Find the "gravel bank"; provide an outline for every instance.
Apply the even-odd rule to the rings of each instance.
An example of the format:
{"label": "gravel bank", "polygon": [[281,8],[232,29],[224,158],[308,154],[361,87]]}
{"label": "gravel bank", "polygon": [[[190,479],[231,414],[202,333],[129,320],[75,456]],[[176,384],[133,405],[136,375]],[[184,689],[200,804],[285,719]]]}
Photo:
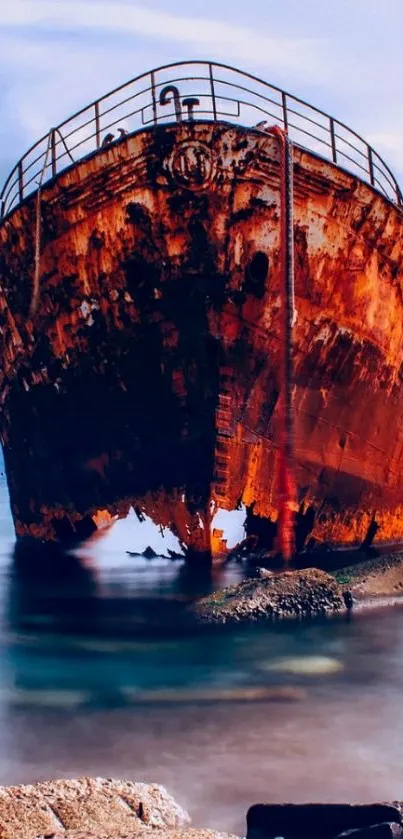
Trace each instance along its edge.
{"label": "gravel bank", "polygon": [[339,612],[345,609],[342,587],[332,575],[318,569],[313,568],[299,571],[285,572],[278,574],[260,569],[256,579],[249,579],[226,588],[200,600],[192,606],[192,612],[199,623],[210,624],[249,623],[264,620],[301,617]]}

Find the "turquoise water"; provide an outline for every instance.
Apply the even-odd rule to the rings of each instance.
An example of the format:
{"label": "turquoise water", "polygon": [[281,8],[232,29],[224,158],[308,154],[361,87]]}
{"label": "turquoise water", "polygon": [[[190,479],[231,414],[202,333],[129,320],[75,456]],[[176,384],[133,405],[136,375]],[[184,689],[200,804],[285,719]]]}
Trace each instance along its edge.
{"label": "turquoise water", "polygon": [[[361,616],[222,633],[180,634],[177,624],[183,609],[194,594],[233,580],[242,572],[236,567],[211,581],[189,579],[178,562],[129,558],[130,534],[122,527],[86,545],[75,558],[16,553],[4,479],[0,476],[0,783],[31,782],[43,778],[91,774],[148,780],[164,784],[190,812],[196,824],[243,832],[246,807],[259,800],[321,800],[402,798],[403,729],[402,703],[403,677],[403,611],[397,608]],[[278,695],[286,689],[288,701]]]}

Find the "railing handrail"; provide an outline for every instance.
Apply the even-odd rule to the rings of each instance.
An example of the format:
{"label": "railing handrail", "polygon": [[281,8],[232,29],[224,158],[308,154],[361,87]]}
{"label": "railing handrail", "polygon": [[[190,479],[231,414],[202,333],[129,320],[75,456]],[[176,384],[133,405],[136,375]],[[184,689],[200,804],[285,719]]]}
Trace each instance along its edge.
{"label": "railing handrail", "polygon": [[[68,166],[67,161],[58,172],[56,163],[66,156],[73,160],[72,151],[82,146],[83,152],[76,162],[101,148],[101,133],[132,117],[141,117],[141,122],[134,130],[171,121],[182,113],[180,103],[174,102],[176,112],[159,113],[157,109],[171,100],[161,101],[162,91],[176,89],[177,83],[202,82],[208,84],[207,93],[195,90],[192,96],[211,100],[211,109],[201,109],[200,114],[208,114],[216,121],[226,117],[239,118],[242,108],[266,115],[291,128],[295,134],[303,134],[306,142],[295,141],[298,146],[318,154],[311,146],[321,144],[325,151],[321,156],[339,165],[344,161],[349,161],[343,168],[356,174],[355,169],[360,169],[359,178],[367,182],[399,207],[403,207],[403,197],[398,183],[390,168],[372,146],[355,131],[339,120],[302,99],[252,74],[223,63],[198,60],[173,62],[134,77],[80,109],[48,132],[31,146],[10,172],[0,194],[0,220],[7,215],[37,189],[32,185],[39,172],[32,172],[28,180],[23,178],[38,162],[40,171],[48,141],[52,138],[51,173],[49,180]],[[128,103],[150,93],[150,100],[133,111],[107,124],[101,129],[101,120]],[[160,75],[176,68],[204,67],[208,74],[195,76],[188,72],[186,76],[164,78],[163,82],[156,79]],[[143,80],[148,83],[141,88],[101,113],[102,103]],[[258,91],[239,83],[240,79],[248,80],[279,96],[279,103]],[[94,126],[94,131],[69,149],[66,140],[89,126]],[[234,115],[219,109],[219,101],[232,102],[238,106]],[[323,125],[308,115],[295,110],[295,104],[326,120]],[[232,92],[239,91],[238,98],[217,93],[219,87],[229,88]],[[237,81],[218,77],[221,70],[236,75]],[[262,103],[269,103],[280,111],[280,116],[272,114]],[[88,114],[88,119],[76,128],[72,124],[84,114]],[[307,130],[305,123],[316,127],[321,132],[319,136]],[[31,161],[30,156],[43,144],[44,150]],[[153,119],[144,121],[144,113],[152,108]],[[65,138],[61,130],[67,126],[71,126],[71,130]],[[353,159],[352,153],[359,155],[366,165]],[[96,144],[89,150],[84,148],[92,139]],[[242,92],[255,99],[250,101],[241,98]],[[197,114],[188,110],[188,119],[194,119]],[[349,146],[350,153],[343,152],[343,146]],[[359,148],[352,142],[353,138],[363,147]],[[58,155],[58,146],[66,149]],[[310,147],[307,137],[315,141]],[[341,136],[340,132],[347,132],[347,137]]]}

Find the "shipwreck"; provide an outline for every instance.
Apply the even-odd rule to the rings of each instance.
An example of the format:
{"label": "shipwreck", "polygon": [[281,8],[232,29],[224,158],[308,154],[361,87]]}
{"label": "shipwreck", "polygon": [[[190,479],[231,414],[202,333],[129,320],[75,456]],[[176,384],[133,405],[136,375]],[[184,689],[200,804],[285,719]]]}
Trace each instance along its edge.
{"label": "shipwreck", "polygon": [[178,551],[197,561],[223,558],[239,543],[246,549],[276,550],[282,513],[289,537],[288,554],[318,545],[343,547],[403,540],[403,198],[392,172],[372,147],[342,123],[305,102],[253,76],[221,64],[190,62],[165,66],[134,79],[53,128],[25,154],[12,171],[1,193],[0,254],[1,434],[16,538],[60,542],[88,537],[96,529],[131,512],[136,521],[174,538]]}

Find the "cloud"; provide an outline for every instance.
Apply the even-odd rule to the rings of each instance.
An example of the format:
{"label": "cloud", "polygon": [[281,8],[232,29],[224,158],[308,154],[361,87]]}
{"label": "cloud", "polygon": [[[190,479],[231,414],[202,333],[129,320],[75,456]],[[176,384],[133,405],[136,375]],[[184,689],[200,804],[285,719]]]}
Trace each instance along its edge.
{"label": "cloud", "polygon": [[258,29],[232,22],[148,9],[138,4],[96,0],[14,0],[3,5],[1,12],[2,31],[0,35],[0,74],[4,76],[0,105],[0,135],[3,151],[3,175],[9,164],[9,149],[17,157],[52,125],[56,124],[92,100],[159,63],[167,63],[180,59],[183,54],[191,59],[207,56],[213,60],[238,64],[260,75],[274,75],[274,80],[281,83],[278,76],[315,79],[322,61],[323,44],[321,40],[262,35]]}
{"label": "cloud", "polygon": [[[367,45],[368,33],[360,39],[359,32],[346,30],[344,16],[349,15],[348,2],[342,14],[343,27],[329,26],[329,12],[321,23],[317,13],[317,0],[309,0],[312,19],[307,21],[296,0],[283,0],[281,8],[264,0],[249,0],[250,8],[234,8],[230,0],[217,4],[217,14],[211,11],[215,4],[205,0],[210,15],[201,16],[202,2],[194,4],[200,14],[192,16],[191,8],[183,14],[183,0],[172,0],[171,11],[167,11],[162,0],[153,0],[155,9],[126,0],[3,0],[1,12],[2,32],[0,36],[0,76],[2,83],[0,102],[0,135],[3,175],[12,157],[16,158],[52,125],[56,124],[97,97],[154,66],[185,58],[206,58],[239,66],[286,88],[338,117],[361,133],[398,171],[403,171],[403,121],[396,112],[401,74],[398,70],[396,50],[375,50]],[[251,14],[260,5],[262,15]]]}
{"label": "cloud", "polygon": [[82,0],[14,0],[1,10],[3,26],[18,27],[26,31],[28,27],[50,28],[55,32],[74,29],[107,32],[186,44],[189,47],[218,52],[224,57],[233,58],[262,66],[274,66],[278,69],[313,74],[323,67],[325,48],[323,39],[280,37],[263,35],[257,30],[226,21],[214,20],[174,14],[122,2],[86,2]]}

